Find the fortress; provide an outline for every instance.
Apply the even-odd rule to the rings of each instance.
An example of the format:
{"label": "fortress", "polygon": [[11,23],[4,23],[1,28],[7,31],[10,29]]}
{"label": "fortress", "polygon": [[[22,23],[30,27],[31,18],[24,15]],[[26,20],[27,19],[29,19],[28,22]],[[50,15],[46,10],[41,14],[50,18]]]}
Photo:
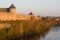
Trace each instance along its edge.
{"label": "fortress", "polygon": [[0,20],[29,20],[34,19],[34,20],[38,17],[35,16],[31,13],[27,15],[22,14],[18,13],[16,13],[16,8],[13,4],[8,8],[0,8]]}

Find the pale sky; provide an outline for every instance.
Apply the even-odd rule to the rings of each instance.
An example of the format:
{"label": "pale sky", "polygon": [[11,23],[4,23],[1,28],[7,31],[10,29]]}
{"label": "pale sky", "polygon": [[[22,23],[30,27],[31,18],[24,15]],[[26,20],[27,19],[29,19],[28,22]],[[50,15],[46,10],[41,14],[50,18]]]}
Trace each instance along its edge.
{"label": "pale sky", "polygon": [[17,9],[17,13],[22,13],[29,14],[27,13],[32,12],[36,15],[49,16],[60,16],[60,0],[0,0],[0,8],[4,7],[3,8],[9,7],[12,3],[16,6]]}

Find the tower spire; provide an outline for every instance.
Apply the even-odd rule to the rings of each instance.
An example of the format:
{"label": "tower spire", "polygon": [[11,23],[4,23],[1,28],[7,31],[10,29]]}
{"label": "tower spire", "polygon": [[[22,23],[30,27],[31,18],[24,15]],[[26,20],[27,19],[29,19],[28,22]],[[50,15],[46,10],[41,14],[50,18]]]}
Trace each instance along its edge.
{"label": "tower spire", "polygon": [[13,3],[14,3],[14,0],[12,0],[12,3],[10,7],[8,8],[16,8]]}
{"label": "tower spire", "polygon": [[12,3],[11,6],[8,8],[16,8]]}

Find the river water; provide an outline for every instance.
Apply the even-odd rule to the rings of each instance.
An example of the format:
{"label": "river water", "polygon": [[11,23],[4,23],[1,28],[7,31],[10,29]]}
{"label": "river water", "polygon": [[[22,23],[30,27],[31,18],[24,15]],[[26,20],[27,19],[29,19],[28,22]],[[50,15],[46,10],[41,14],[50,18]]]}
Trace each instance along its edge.
{"label": "river water", "polygon": [[60,40],[60,26],[55,26],[51,27],[48,33],[46,33],[48,34],[44,36],[46,37],[41,37],[41,39],[39,40]]}
{"label": "river water", "polygon": [[50,28],[44,32],[43,32],[40,34],[33,35],[24,37],[17,39],[18,40],[60,40],[60,26],[54,26]]}

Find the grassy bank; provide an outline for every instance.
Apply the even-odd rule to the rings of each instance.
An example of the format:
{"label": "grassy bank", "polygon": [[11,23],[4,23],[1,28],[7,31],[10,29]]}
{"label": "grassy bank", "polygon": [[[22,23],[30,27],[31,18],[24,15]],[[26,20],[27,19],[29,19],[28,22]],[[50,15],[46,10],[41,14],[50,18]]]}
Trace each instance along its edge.
{"label": "grassy bank", "polygon": [[44,21],[40,20],[30,21],[21,20],[23,21],[17,20],[15,21],[13,20],[9,21],[0,21],[0,40],[8,39],[13,38],[19,37],[25,35],[33,34],[38,32],[42,32],[51,26],[52,23],[51,22],[46,20]]}

